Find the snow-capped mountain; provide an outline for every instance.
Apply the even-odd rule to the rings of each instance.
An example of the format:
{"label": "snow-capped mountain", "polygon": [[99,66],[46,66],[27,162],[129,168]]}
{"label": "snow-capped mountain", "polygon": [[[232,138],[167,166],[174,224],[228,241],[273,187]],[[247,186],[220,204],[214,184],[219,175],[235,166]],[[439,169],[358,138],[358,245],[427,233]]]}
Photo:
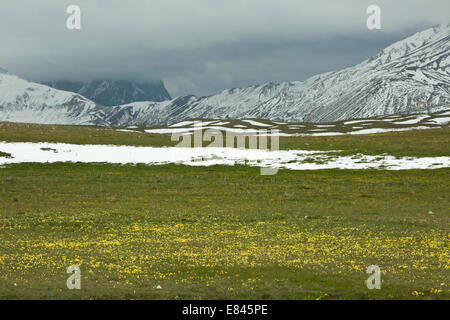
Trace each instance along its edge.
{"label": "snow-capped mountain", "polygon": [[78,94],[54,89],[47,86],[27,81],[7,72],[5,69],[0,74],[0,121],[22,122],[52,124],[90,124],[109,125],[101,120],[104,116],[101,110],[107,107],[98,106],[93,102]]}
{"label": "snow-capped mountain", "polygon": [[59,80],[46,83],[42,83],[56,89],[77,93],[101,105],[108,106],[114,106],[139,101],[161,101],[170,100],[171,97],[164,85],[162,81],[142,83],[133,81],[123,80],[95,80],[84,83],[64,80]]}
{"label": "snow-capped mountain", "polygon": [[278,84],[267,84],[226,90],[218,94],[206,97],[185,96],[163,102],[135,102],[113,107],[102,107],[79,95],[58,90],[26,81],[6,73],[0,73],[0,120],[52,123],[123,125],[165,125],[191,118],[223,119],[228,118],[256,118],[297,122],[304,121],[315,122],[332,121],[392,114],[427,113],[450,109],[450,25],[441,25],[418,33],[406,39],[393,44],[375,56],[357,65],[340,71],[330,72],[314,76],[303,82],[286,82]]}
{"label": "snow-capped mountain", "polygon": [[156,103],[151,102],[128,104],[116,109],[107,121],[116,124],[168,124],[189,118],[261,118],[285,121],[308,121],[313,122],[342,120],[353,118],[361,118],[389,114],[428,112],[450,109],[450,25],[441,25],[418,33],[406,39],[393,44],[374,57],[352,67],[339,71],[326,73],[314,76],[303,82],[288,82],[277,84],[270,83],[264,85],[226,90],[218,94],[206,97],[185,96],[168,102]]}

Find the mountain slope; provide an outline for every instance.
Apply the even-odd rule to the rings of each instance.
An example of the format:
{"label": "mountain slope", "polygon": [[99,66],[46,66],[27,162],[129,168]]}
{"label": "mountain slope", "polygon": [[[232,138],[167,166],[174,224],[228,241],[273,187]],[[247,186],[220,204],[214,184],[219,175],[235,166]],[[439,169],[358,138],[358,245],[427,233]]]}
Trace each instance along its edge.
{"label": "mountain slope", "polygon": [[193,118],[226,119],[258,118],[294,122],[322,122],[396,114],[427,113],[450,109],[450,25],[441,25],[426,30],[391,45],[375,56],[355,66],[339,71],[326,73],[314,76],[303,82],[286,82],[278,84],[269,84],[224,90],[218,94],[206,97],[196,97],[191,95],[160,102],[147,101],[128,103],[113,107],[104,107],[78,94],[58,90],[42,85],[26,81],[4,71],[0,71],[0,120],[41,123],[80,124],[92,124],[116,126],[143,125],[166,125]]}
{"label": "mountain slope", "polygon": [[171,98],[162,81],[150,83],[141,83],[133,81],[121,80],[97,80],[83,83],[61,80],[47,83],[43,83],[56,89],[77,93],[101,105],[108,106],[114,106],[139,101],[161,101],[170,100]]}
{"label": "mountain slope", "polygon": [[437,111],[450,108],[450,39],[450,25],[441,25],[418,33],[388,47],[374,57],[352,67],[340,71],[326,73],[314,76],[304,82],[288,82],[277,84],[270,83],[264,85],[226,90],[216,95],[201,97],[188,96],[161,103],[142,103],[128,104],[119,108],[109,116],[108,121],[114,125],[133,124],[169,124],[189,118],[212,118],[216,119],[248,117],[287,121],[304,121],[317,122],[369,117],[386,114],[398,114]]}
{"label": "mountain slope", "polygon": [[98,106],[93,102],[78,94],[54,89],[43,85],[24,80],[3,70],[0,74],[0,121],[23,122],[50,124],[91,124],[108,125],[101,119],[105,117],[103,111],[104,107]]}

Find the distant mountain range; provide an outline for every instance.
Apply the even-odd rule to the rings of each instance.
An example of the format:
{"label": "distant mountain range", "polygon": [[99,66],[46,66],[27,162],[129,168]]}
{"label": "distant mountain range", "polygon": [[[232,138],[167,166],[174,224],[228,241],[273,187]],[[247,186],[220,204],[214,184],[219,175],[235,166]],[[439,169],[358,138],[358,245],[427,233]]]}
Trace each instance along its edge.
{"label": "distant mountain range", "polygon": [[121,80],[96,80],[83,83],[64,80],[42,83],[56,89],[77,93],[103,106],[114,106],[139,101],[153,101],[157,102],[171,99],[170,95],[166,89],[162,81],[160,81],[149,83],[141,83],[133,81]]}
{"label": "distant mountain range", "polygon": [[[338,71],[330,72],[314,76],[303,82],[286,82],[278,84],[271,83],[241,88],[229,89],[217,94],[206,97],[186,96],[164,101],[145,101],[126,103],[117,106],[105,107],[105,103],[94,102],[79,93],[58,90],[47,86],[26,81],[4,71],[0,73],[0,120],[41,123],[80,124],[92,124],[112,126],[147,125],[165,125],[192,118],[229,119],[255,118],[296,122],[324,122],[392,114],[427,113],[450,109],[450,25],[440,25],[423,31],[389,46],[375,56],[355,66]],[[121,90],[117,89],[117,97],[115,91],[105,90],[119,100]]]}

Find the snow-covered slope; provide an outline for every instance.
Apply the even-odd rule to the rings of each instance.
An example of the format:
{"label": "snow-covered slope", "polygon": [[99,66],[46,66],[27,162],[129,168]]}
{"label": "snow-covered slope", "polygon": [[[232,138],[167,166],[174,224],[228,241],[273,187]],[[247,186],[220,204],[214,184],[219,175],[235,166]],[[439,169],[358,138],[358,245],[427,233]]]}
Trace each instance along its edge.
{"label": "snow-covered slope", "polygon": [[146,124],[157,124],[164,125],[190,118],[211,118],[215,119],[251,117],[285,121],[304,121],[317,122],[369,117],[388,114],[399,114],[425,112],[434,112],[450,108],[450,25],[441,25],[418,33],[406,39],[393,44],[374,57],[352,67],[340,71],[327,73],[314,76],[304,82],[288,82],[277,84],[270,83],[264,85],[226,90],[218,94],[207,97],[188,96],[161,103],[137,103],[124,105],[111,114],[107,121],[115,125]]}
{"label": "snow-covered slope", "polygon": [[78,94],[54,89],[47,86],[24,80],[3,70],[0,74],[0,121],[23,122],[51,124],[94,124],[105,125],[106,123],[101,119],[105,116],[102,111],[103,107],[98,106],[93,102]]}
{"label": "snow-covered slope", "polygon": [[277,84],[269,84],[226,90],[218,94],[206,97],[186,96],[163,102],[136,102],[108,108],[102,107],[77,94],[57,90],[41,85],[29,82],[4,72],[0,72],[0,120],[46,123],[81,124],[97,124],[117,126],[142,125],[165,125],[196,118],[227,119],[257,118],[293,122],[321,122],[370,117],[381,115],[397,114],[429,113],[450,109],[450,25],[441,25],[418,33],[406,39],[393,44],[372,58],[352,67],[339,71],[326,73],[314,76],[303,82],[288,82]]}

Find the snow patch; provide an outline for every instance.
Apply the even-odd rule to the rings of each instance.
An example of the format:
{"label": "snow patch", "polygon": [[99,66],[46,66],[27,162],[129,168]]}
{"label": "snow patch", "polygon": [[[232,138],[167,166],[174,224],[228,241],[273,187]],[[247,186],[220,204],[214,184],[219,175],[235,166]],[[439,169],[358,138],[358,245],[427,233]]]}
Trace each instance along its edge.
{"label": "snow patch", "polygon": [[241,121],[246,122],[250,124],[255,126],[266,127],[272,126],[271,124],[267,124],[252,120],[243,120]]}
{"label": "snow patch", "polygon": [[[335,151],[325,151],[290,150],[274,151],[247,149],[219,148],[188,148],[166,147],[147,147],[100,145],[82,145],[55,143],[18,143],[0,142],[0,150],[11,154],[14,158],[0,158],[0,165],[19,163],[44,163],[67,162],[129,164],[138,164],[159,165],[173,163],[194,166],[229,165],[242,164],[251,166],[281,168],[293,170],[344,169],[380,169],[393,170],[450,168],[450,157],[424,157],[420,158],[410,157],[397,158],[389,155],[371,156],[359,154],[351,156],[334,156]],[[51,153],[45,150],[54,150]]]}
{"label": "snow patch", "polygon": [[429,116],[427,115],[422,115],[415,118],[402,121],[397,121],[392,123],[399,125],[410,124],[416,124],[420,122],[425,119],[429,118]]}
{"label": "snow patch", "polygon": [[450,117],[439,117],[441,118],[437,118],[429,119],[428,121],[441,125],[445,125],[450,123]]}

